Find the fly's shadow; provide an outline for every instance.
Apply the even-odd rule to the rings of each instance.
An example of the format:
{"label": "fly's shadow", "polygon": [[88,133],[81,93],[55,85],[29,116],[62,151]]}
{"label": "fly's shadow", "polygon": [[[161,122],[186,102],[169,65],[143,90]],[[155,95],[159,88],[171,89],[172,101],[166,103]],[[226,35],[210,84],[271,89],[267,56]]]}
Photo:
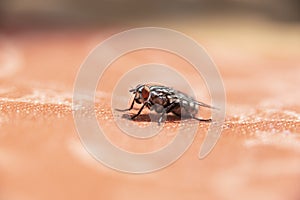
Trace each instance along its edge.
{"label": "fly's shadow", "polygon": [[[150,114],[152,115],[151,118],[149,114],[141,114],[135,118],[133,119],[132,120],[132,115],[126,113],[121,115],[121,118],[124,119],[132,121],[141,122],[149,122],[154,121],[152,122],[157,122],[161,115],[157,114]],[[174,115],[165,115],[165,122],[175,122],[177,123],[181,121],[181,120],[190,119],[192,118],[185,117],[187,118],[182,117],[182,118],[178,116]]]}

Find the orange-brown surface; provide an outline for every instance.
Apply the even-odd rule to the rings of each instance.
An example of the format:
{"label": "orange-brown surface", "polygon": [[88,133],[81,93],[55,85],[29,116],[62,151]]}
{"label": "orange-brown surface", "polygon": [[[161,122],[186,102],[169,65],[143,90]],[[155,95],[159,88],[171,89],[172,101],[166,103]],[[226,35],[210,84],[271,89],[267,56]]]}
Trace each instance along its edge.
{"label": "orange-brown surface", "polygon": [[[34,30],[0,31],[0,200],[81,199],[269,199],[300,199],[300,106],[299,102],[300,68],[300,27],[295,25],[284,25],[268,23],[251,24],[252,22],[233,24],[220,24],[211,22],[197,25],[175,26],[171,27],[192,37],[204,46],[217,65],[223,78],[227,99],[226,120],[221,137],[213,151],[203,161],[197,158],[208,124],[200,124],[194,142],[185,154],[170,166],[154,173],[139,175],[121,173],[108,168],[95,160],[87,153],[81,144],[74,125],[71,108],[73,84],[81,64],[92,48],[112,34],[117,33],[125,28]],[[172,65],[183,73],[192,84],[197,82],[199,77],[195,77],[183,61],[169,54],[149,50],[128,55],[115,62],[100,81],[96,101],[96,114],[111,140],[122,148],[139,152],[151,151],[167,143],[174,135],[178,122],[170,120],[166,122],[164,133],[148,141],[139,141],[119,133],[114,125],[110,104],[112,89],[121,75],[133,66],[152,61]],[[199,97],[209,102],[208,94],[199,92]],[[147,120],[137,120],[136,123],[147,124]]]}

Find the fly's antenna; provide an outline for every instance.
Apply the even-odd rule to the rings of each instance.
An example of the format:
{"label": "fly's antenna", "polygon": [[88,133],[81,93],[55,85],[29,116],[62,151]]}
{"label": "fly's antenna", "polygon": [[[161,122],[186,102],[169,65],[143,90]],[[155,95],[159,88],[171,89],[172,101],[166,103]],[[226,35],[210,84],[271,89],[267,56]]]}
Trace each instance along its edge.
{"label": "fly's antenna", "polygon": [[136,92],[136,88],[131,85],[130,86],[129,92],[131,92],[135,93]]}
{"label": "fly's antenna", "polygon": [[130,89],[129,92],[136,93],[136,89],[134,88],[132,89]]}

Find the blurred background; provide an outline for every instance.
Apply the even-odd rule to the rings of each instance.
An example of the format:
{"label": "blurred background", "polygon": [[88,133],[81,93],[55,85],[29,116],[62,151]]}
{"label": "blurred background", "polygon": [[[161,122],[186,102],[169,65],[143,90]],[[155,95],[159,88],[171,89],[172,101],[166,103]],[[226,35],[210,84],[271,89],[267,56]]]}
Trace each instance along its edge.
{"label": "blurred background", "polygon": [[192,18],[200,18],[208,16],[214,17],[219,16],[251,16],[257,18],[264,18],[272,21],[289,22],[299,22],[300,18],[300,11],[299,13],[300,3],[298,0],[267,0],[263,1],[255,0],[210,0],[212,1],[198,0],[149,1],[129,0],[124,1],[118,0],[86,1],[56,0],[50,1],[36,0],[38,1],[26,0],[22,1],[18,0],[2,0],[0,4],[1,22],[2,26],[52,26],[81,25],[105,25],[120,24],[135,21],[146,21],[166,19],[171,20],[182,20]]}

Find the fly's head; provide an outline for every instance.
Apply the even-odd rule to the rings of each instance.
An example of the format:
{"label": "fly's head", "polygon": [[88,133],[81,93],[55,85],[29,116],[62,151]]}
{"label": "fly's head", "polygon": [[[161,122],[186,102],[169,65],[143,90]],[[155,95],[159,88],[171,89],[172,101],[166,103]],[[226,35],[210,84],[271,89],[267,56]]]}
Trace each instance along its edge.
{"label": "fly's head", "polygon": [[150,87],[145,84],[141,85],[137,85],[136,88],[130,90],[128,91],[132,93],[136,96],[134,96],[134,101],[139,104],[141,104],[149,100],[150,92]]}

